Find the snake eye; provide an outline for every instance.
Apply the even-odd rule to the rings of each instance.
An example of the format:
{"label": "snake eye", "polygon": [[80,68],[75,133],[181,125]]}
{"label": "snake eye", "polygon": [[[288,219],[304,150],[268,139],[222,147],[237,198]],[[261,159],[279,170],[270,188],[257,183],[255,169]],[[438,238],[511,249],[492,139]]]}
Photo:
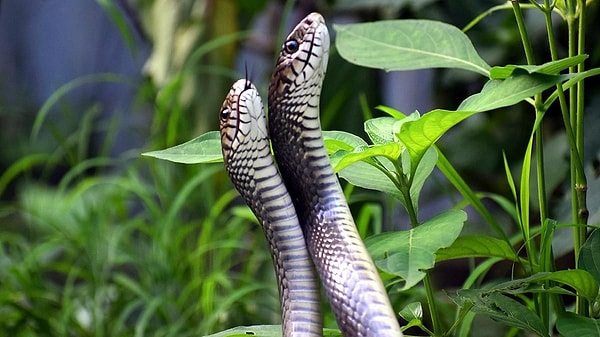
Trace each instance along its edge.
{"label": "snake eye", "polygon": [[223,108],[221,111],[220,115],[221,119],[225,120],[229,118],[230,114],[230,110],[227,108]]}
{"label": "snake eye", "polygon": [[292,54],[290,53],[295,53],[299,48],[299,42],[295,40],[289,40],[284,43],[284,47],[286,52]]}

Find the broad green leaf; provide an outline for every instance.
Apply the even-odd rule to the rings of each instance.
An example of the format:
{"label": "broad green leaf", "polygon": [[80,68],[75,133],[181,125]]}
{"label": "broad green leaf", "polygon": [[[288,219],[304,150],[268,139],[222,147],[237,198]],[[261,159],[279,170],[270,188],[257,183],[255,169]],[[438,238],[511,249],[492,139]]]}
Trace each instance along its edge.
{"label": "broad green leaf", "polygon": [[571,287],[576,290],[578,294],[589,300],[594,300],[598,294],[598,285],[593,276],[589,272],[582,270],[575,269],[571,270],[561,270],[550,273],[542,278],[540,279],[543,281],[547,280],[557,282]]}
{"label": "broad green leaf", "polygon": [[[217,333],[204,336],[207,337],[246,337],[250,336],[255,337],[282,337],[282,325],[257,325],[255,326],[241,326],[233,328]],[[335,329],[331,329],[325,328],[323,331],[323,337],[340,337],[342,336],[340,331]]]}
{"label": "broad green leaf", "polygon": [[557,318],[556,325],[557,329],[561,336],[568,337],[597,336],[600,336],[600,320],[581,316],[570,312],[564,312]]}
{"label": "broad green leaf", "polygon": [[394,124],[399,120],[392,117],[380,117],[367,120],[364,124],[364,129],[367,134],[373,143],[374,144],[384,144],[394,142]]}
{"label": "broad green leaf", "polygon": [[[351,184],[355,186],[367,189],[379,191],[383,192],[399,200],[402,204],[406,205],[403,196],[391,179],[379,169],[374,166],[363,161],[359,161],[350,166],[349,166],[338,172],[339,177],[345,179]],[[393,172],[394,168],[393,164],[386,160],[382,160],[378,162],[389,172]]]}
{"label": "broad green leaf", "polygon": [[209,132],[182,144],[162,150],[143,153],[142,155],[170,161],[178,163],[190,164],[205,163],[214,163],[223,161],[221,149],[220,132],[218,131],[209,131]]}
{"label": "broad green leaf", "polygon": [[533,332],[540,336],[548,336],[546,330],[539,317],[532,311],[522,304],[513,299],[499,293],[482,294],[480,290],[463,289],[458,291],[458,297],[453,299],[458,304],[462,307],[466,305],[472,305],[471,311],[486,315],[501,323],[505,324],[512,327],[516,327]]}
{"label": "broad green leaf", "polygon": [[[342,131],[323,131],[323,137],[329,153],[330,149],[332,153],[338,150],[342,150],[351,151],[357,147],[368,146],[367,142],[365,142],[362,138],[351,133],[346,132]],[[343,143],[329,142],[332,140],[335,140]],[[342,143],[348,144],[347,146],[341,145]],[[331,148],[330,148],[328,144],[331,144]]]}
{"label": "broad green leaf", "polygon": [[468,37],[457,28],[451,25],[437,21],[423,20],[390,20],[365,23],[333,26],[337,33],[336,40],[336,47],[342,57],[352,63],[367,67],[382,69],[387,71],[435,68],[453,68],[464,69],[488,76],[490,67],[477,53]]}
{"label": "broad green leaf", "polygon": [[467,218],[466,212],[458,210],[450,210],[440,214],[411,230],[385,233],[369,237],[364,241],[376,265],[385,272],[402,277],[405,282],[403,290],[409,289],[422,280],[425,275],[424,271],[433,267],[435,263],[435,253],[441,248],[450,246],[459,235]]}
{"label": "broad green leaf", "polygon": [[420,302],[412,302],[405,306],[399,313],[400,317],[401,317],[407,321],[413,320],[414,319],[418,320],[422,320],[423,316],[423,310],[422,306]]}
{"label": "broad green leaf", "polygon": [[490,79],[505,79],[512,75],[516,69],[523,70],[530,74],[537,73],[549,75],[557,75],[562,71],[570,67],[580,64],[588,58],[588,55],[584,54],[553,61],[551,61],[541,65],[516,65],[496,66],[491,68],[490,73]]}
{"label": "broad green leaf", "polygon": [[335,161],[334,171],[337,172],[359,161],[373,162],[375,157],[380,156],[388,158],[391,160],[397,160],[400,155],[402,148],[401,144],[397,143],[386,143],[388,144],[374,145],[364,148],[357,148],[354,152],[339,151],[334,154],[332,160],[332,166]]}
{"label": "broad green leaf", "polygon": [[463,101],[460,105],[457,110],[473,111],[482,112],[513,105],[525,99],[533,96],[559,83],[568,79],[569,77],[565,75],[528,74],[522,71],[518,71],[511,76],[503,80],[489,80],[484,86],[480,93],[474,94]]}
{"label": "broad green leaf", "polygon": [[407,329],[414,326],[423,327],[422,319],[423,315],[423,311],[422,306],[420,302],[412,302],[407,305],[399,312],[399,316],[403,318],[403,319],[409,323],[403,325],[403,329]]}
{"label": "broad green leaf", "polygon": [[598,284],[600,284],[600,229],[595,229],[590,235],[582,246],[580,251],[578,264],[579,268],[588,272],[593,276]]}
{"label": "broad green leaf", "polygon": [[476,257],[498,257],[512,261],[518,261],[518,257],[512,247],[505,241],[492,237],[481,235],[466,235],[458,237],[450,247],[440,249],[436,254],[436,262],[454,259]]}
{"label": "broad green leaf", "polygon": [[[350,133],[342,131],[323,131],[325,145],[330,156],[331,165],[336,173],[350,165],[361,160],[371,165],[370,171],[371,169],[376,175],[382,172],[374,166],[381,165],[378,160],[369,156],[360,156],[360,153],[368,149],[368,145],[362,138]],[[361,158],[353,157],[355,158],[346,158],[355,154],[358,154]]]}
{"label": "broad green leaf", "polygon": [[416,168],[424,153],[430,147],[449,129],[463,120],[478,112],[472,111],[453,111],[437,109],[424,114],[420,119],[414,121],[410,121],[403,124],[401,129],[397,136],[410,153],[411,161],[411,167]]}
{"label": "broad green leaf", "polygon": [[487,82],[481,92],[471,96],[462,102],[457,111],[452,111],[440,109],[433,110],[423,115],[420,119],[413,121],[408,121],[403,124],[400,133],[396,135],[407,148],[411,156],[412,167],[416,167],[424,152],[432,145],[449,129],[460,122],[476,113],[490,110],[515,104],[544,90],[566,79],[566,76],[556,76],[536,74],[521,74],[512,76],[504,80],[491,80]]}

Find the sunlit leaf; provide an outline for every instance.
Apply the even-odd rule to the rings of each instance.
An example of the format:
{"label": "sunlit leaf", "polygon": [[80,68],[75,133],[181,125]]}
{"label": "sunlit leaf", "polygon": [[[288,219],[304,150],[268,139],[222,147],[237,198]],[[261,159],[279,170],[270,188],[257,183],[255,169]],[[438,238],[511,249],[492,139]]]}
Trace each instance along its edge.
{"label": "sunlit leaf", "polygon": [[425,270],[432,268],[435,263],[435,253],[441,248],[450,246],[459,235],[467,218],[466,213],[459,210],[450,210],[440,214],[411,230],[385,233],[366,238],[365,243],[376,265],[385,272],[402,277],[405,282],[403,289],[410,289],[425,277]]}
{"label": "sunlit leaf", "polygon": [[223,162],[221,147],[220,132],[216,131],[209,131],[209,132],[182,144],[162,150],[143,153],[142,155],[184,164],[210,163]]}
{"label": "sunlit leaf", "polygon": [[375,108],[387,114],[396,119],[402,119],[406,117],[406,114],[402,113],[402,112],[390,107],[379,105],[380,106],[376,106]]}
{"label": "sunlit leaf", "polygon": [[455,68],[468,70],[487,76],[490,67],[477,53],[468,37],[456,27],[442,22],[426,20],[391,20],[345,25],[334,25],[337,34],[336,41],[336,47],[342,57],[348,61],[358,65],[390,71],[395,70],[407,70],[437,68]]}
{"label": "sunlit leaf", "polygon": [[364,129],[367,134],[373,143],[374,144],[384,144],[394,142],[394,125],[398,120],[392,117],[380,117],[367,120],[364,124]]}
{"label": "sunlit leaf", "polygon": [[339,171],[359,161],[366,160],[368,161],[373,160],[373,157],[381,156],[396,160],[397,160],[400,155],[402,148],[400,143],[390,143],[379,145],[373,145],[366,148],[358,149],[352,152],[340,151],[334,154],[334,156],[339,155],[335,162],[334,171]]}
{"label": "sunlit leaf", "polygon": [[432,145],[449,129],[463,120],[478,112],[472,111],[453,111],[437,109],[424,114],[421,118],[417,120],[404,123],[400,131],[397,135],[401,142],[405,145],[411,156],[411,167],[416,168],[426,150]]}

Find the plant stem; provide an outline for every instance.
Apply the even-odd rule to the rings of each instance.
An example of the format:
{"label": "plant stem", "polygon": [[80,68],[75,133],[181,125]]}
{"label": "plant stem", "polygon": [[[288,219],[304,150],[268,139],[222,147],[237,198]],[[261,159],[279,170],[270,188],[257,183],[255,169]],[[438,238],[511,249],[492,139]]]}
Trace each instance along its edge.
{"label": "plant stem", "polygon": [[434,336],[442,336],[442,328],[439,313],[435,299],[435,296],[431,280],[430,271],[427,271],[423,281],[426,294],[433,327]]}
{"label": "plant stem", "polygon": [[[575,263],[578,264],[579,251],[586,239],[587,230],[586,226],[589,213],[586,203],[587,184],[585,172],[581,171],[576,171],[574,188],[577,208],[575,211],[576,217],[576,238],[577,245],[574,246],[577,258]],[[583,161],[584,152],[584,81],[577,82],[575,97],[576,95],[575,112],[575,123],[576,149],[579,155],[579,159]],[[577,18],[579,23],[577,41],[577,54],[583,54],[585,51],[585,39],[586,5],[585,0],[577,0]],[[584,316],[589,316],[589,307],[586,300],[579,296],[577,298],[577,313]],[[578,72],[584,72],[584,63],[582,62],[577,67]]]}
{"label": "plant stem", "polygon": [[[544,168],[543,143],[543,124],[542,119],[545,112],[541,110],[542,104],[543,106],[541,93],[534,96],[536,118],[539,122],[537,130],[534,130],[535,134],[535,149],[536,171],[539,212],[540,223],[542,227],[542,238],[552,238],[547,233],[548,229],[547,222],[547,214],[546,187]],[[532,66],[535,62],[533,51],[524,22],[523,15],[520,7],[518,1],[512,1],[513,9],[523,44],[524,49],[528,64]],[[534,303],[539,314],[543,325],[550,331],[550,293],[543,292],[535,295]],[[529,260],[537,261],[539,271],[551,271],[546,269],[549,265],[548,259],[551,259],[551,254],[539,254],[539,257],[527,244]],[[549,1],[544,0],[545,8],[539,5],[539,8],[544,10],[550,7]],[[524,223],[528,223],[527,219],[522,219]],[[528,240],[531,238],[523,238]],[[549,287],[549,283],[545,285]],[[544,241],[541,246],[544,246]],[[527,188],[527,186],[522,187]]]}
{"label": "plant stem", "polygon": [[[428,270],[423,280],[425,290],[433,328],[433,336],[442,336],[442,329],[439,312],[435,298],[435,292],[431,280],[430,272]],[[396,168],[398,171],[399,182],[395,185],[400,187],[400,190],[403,195],[405,201],[407,212],[411,221],[411,227],[415,228],[419,225],[417,216],[410,193],[411,184],[412,180],[407,179],[406,175],[402,172],[402,168],[395,161]]]}

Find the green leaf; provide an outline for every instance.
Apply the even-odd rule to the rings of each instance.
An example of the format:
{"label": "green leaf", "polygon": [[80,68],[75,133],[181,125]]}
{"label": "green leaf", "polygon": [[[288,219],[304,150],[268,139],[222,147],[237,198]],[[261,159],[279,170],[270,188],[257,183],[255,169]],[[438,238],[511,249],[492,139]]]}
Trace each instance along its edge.
{"label": "green leaf", "polygon": [[375,22],[333,26],[336,31],[336,47],[342,57],[352,63],[367,67],[382,69],[389,71],[435,68],[453,68],[464,69],[488,76],[490,67],[477,53],[468,37],[457,28],[451,25],[437,21],[423,20],[391,20]]}
{"label": "green leaf", "polygon": [[[379,169],[374,166],[363,161],[359,161],[350,166],[346,167],[338,172],[339,177],[344,179],[354,186],[372,190],[380,191],[389,195],[397,199],[406,206],[405,201],[401,193],[391,179]],[[394,167],[392,163],[386,160],[378,161],[386,171],[392,172],[394,171]]]}
{"label": "green leaf", "polygon": [[403,330],[416,326],[423,329],[423,324],[422,320],[423,314],[423,310],[422,306],[420,302],[412,302],[407,305],[399,312],[399,316],[409,323],[402,326]]}
{"label": "green leaf", "polygon": [[430,147],[449,129],[463,120],[478,112],[472,111],[452,111],[440,109],[436,109],[424,114],[420,119],[413,121],[408,121],[403,124],[400,131],[397,136],[410,153],[411,161],[411,167],[416,169],[420,160],[425,152]]}
{"label": "green leaf", "polygon": [[574,269],[575,270],[561,270],[550,273],[539,280],[546,281],[544,280],[554,281],[574,288],[577,292],[580,295],[591,301],[595,299],[598,294],[598,285],[592,275],[586,271]]}
{"label": "green leaf", "polygon": [[401,126],[400,133],[396,135],[408,150],[411,156],[411,166],[415,168],[426,150],[431,146],[449,129],[463,120],[477,113],[515,104],[544,90],[566,79],[566,76],[556,76],[536,74],[522,74],[512,76],[504,80],[491,80],[487,82],[481,92],[471,96],[462,102],[457,111],[438,109],[433,110],[425,114],[419,119],[412,121],[407,121]]}
{"label": "green leaf", "polygon": [[358,147],[363,147],[369,146],[362,138],[351,133],[346,132],[342,131],[322,131],[324,139],[328,152],[333,153],[336,151],[341,150],[351,151]]}
{"label": "green leaf", "polygon": [[182,144],[162,150],[143,153],[142,155],[170,161],[178,163],[190,164],[205,163],[214,163],[223,161],[221,149],[220,131],[209,131],[209,132]]}
{"label": "green leaf", "polygon": [[373,163],[374,158],[372,157],[381,156],[395,160],[397,160],[400,155],[402,148],[401,144],[397,143],[386,143],[388,144],[377,145],[373,145],[366,148],[356,148],[353,152],[349,152],[341,150],[335,153],[332,157],[332,166],[335,161],[334,171],[337,172],[359,161],[365,161]]}
{"label": "green leaf", "polygon": [[421,191],[425,181],[431,174],[436,165],[438,156],[436,149],[430,147],[425,153],[422,158],[414,174],[413,178],[411,182],[410,191],[411,198],[416,202],[418,200],[420,192]]}
{"label": "green leaf", "polygon": [[399,120],[392,117],[380,117],[367,120],[364,124],[364,129],[367,134],[373,143],[374,144],[383,144],[390,143],[395,141],[394,136],[394,124]]}
{"label": "green leaf", "polygon": [[600,320],[581,316],[570,312],[563,312],[558,318],[556,324],[557,329],[560,334],[565,337],[599,336],[600,336]]}
{"label": "green leaf", "polygon": [[436,253],[437,262],[454,259],[476,257],[498,257],[512,261],[518,261],[518,257],[512,247],[505,241],[488,236],[480,235],[466,235],[458,237],[450,247],[441,249]]}
{"label": "green leaf", "polygon": [[483,294],[488,294],[494,292],[504,292],[514,294],[531,292],[536,289],[530,287],[533,285],[541,285],[546,281],[552,281],[569,286],[574,289],[582,296],[590,300],[594,300],[598,293],[598,288],[596,283],[592,276],[586,271],[574,269],[575,270],[563,270],[552,272],[545,272],[537,273],[526,278],[513,280],[497,284],[490,288],[485,290],[479,290]]}
{"label": "green leaf", "polygon": [[403,113],[393,108],[385,106],[379,105],[380,106],[376,106],[375,108],[387,114],[396,119],[402,119],[406,117],[407,116]]}
{"label": "green leaf", "polygon": [[600,284],[600,229],[595,229],[590,235],[582,246],[580,251],[578,264],[579,268],[588,272],[593,276],[598,284]]}
{"label": "green leaf", "polygon": [[[250,337],[248,336],[257,337],[282,337],[282,325],[257,325],[255,326],[242,326],[233,328],[217,333],[204,336],[207,337]],[[335,329],[331,329],[325,328],[323,331],[323,337],[340,337],[342,336],[340,331]]]}
{"label": "green leaf", "polygon": [[473,312],[486,315],[497,321],[512,327],[516,327],[533,332],[540,336],[548,336],[546,330],[539,317],[532,311],[522,304],[513,299],[499,293],[482,294],[479,290],[464,289],[458,291],[458,297],[454,299],[461,307],[468,305],[472,305]]}
{"label": "green leaf", "polygon": [[399,313],[400,317],[401,317],[407,321],[416,320],[422,320],[423,316],[423,310],[422,306],[420,302],[414,302],[407,304]]}
{"label": "green leaf", "polygon": [[457,110],[473,111],[482,112],[513,105],[525,99],[533,96],[569,78],[565,75],[528,74],[522,71],[518,71],[508,78],[501,80],[489,80],[484,86],[480,93],[470,96],[461,103]]}
{"label": "green leaf", "polygon": [[424,271],[433,267],[435,263],[435,253],[441,248],[450,246],[459,235],[467,218],[466,212],[458,210],[450,210],[440,214],[417,227],[407,231],[398,231],[371,236],[364,241],[376,265],[385,272],[402,277],[406,281],[403,290],[411,288],[425,277]]}
{"label": "green leaf", "polygon": [[576,66],[584,61],[588,58],[588,55],[584,54],[553,61],[551,61],[541,65],[516,65],[496,66],[491,68],[490,73],[490,79],[504,79],[510,76],[518,69],[523,70],[530,74],[537,73],[549,75],[557,75],[562,71],[570,67]]}

